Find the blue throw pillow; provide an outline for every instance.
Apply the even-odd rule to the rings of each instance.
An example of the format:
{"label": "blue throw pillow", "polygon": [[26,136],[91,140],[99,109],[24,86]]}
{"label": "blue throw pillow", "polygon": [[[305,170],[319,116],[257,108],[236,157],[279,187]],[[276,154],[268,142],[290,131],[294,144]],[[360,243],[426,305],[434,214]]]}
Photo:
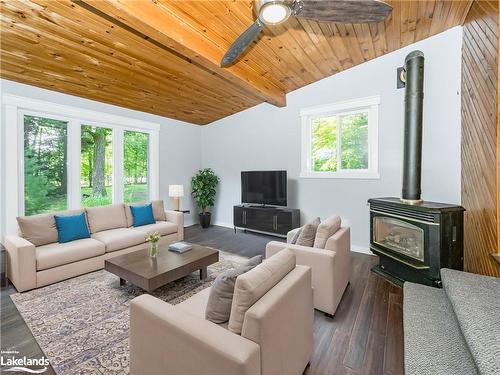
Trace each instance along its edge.
{"label": "blue throw pillow", "polygon": [[79,239],[90,238],[90,233],[87,224],[86,220],[85,213],[80,213],[82,214],[67,216],[60,216],[56,215],[54,216],[58,233],[59,239],[59,243],[63,243]]}
{"label": "blue throw pillow", "polygon": [[130,206],[131,211],[133,218],[133,226],[136,227],[151,224],[155,224],[155,220],[153,214],[152,203],[141,206]]}

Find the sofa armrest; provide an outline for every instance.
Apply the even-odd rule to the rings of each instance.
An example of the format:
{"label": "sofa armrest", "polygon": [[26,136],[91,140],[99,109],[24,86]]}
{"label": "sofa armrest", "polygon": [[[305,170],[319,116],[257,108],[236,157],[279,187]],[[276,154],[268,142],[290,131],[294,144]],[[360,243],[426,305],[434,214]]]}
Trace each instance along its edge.
{"label": "sofa armrest", "polygon": [[[321,249],[305,246],[275,241],[270,241],[266,246],[266,259],[274,255],[280,251],[284,249],[288,249],[293,250],[297,257],[310,259],[309,258],[315,259],[317,258],[329,261],[335,256],[335,252],[329,250]],[[299,262],[299,258],[297,258],[297,264],[304,264]]]}
{"label": "sofa armrest", "polygon": [[166,220],[169,222],[175,223],[178,227],[177,232],[177,239],[180,241],[184,240],[184,215],[182,212],[171,210],[166,210],[165,212],[166,216]]}
{"label": "sofa armrest", "polygon": [[296,256],[296,263],[299,265],[305,265],[312,268],[312,285],[314,292],[314,307],[317,309],[332,315],[334,315],[350,276],[350,256],[349,252],[341,251],[338,252],[326,249],[321,249],[298,245],[289,244],[272,241],[267,244],[266,249],[266,257],[270,257],[285,248],[292,250]]}
{"label": "sofa armrest", "polygon": [[350,252],[350,227],[342,227],[328,239],[325,245],[325,249],[337,252]]}
{"label": "sofa armrest", "polygon": [[36,288],[36,252],[35,245],[22,237],[10,235],[6,235],[4,242],[8,257],[7,262],[7,275],[16,288],[19,293],[31,289]]}
{"label": "sofa armrest", "polygon": [[313,350],[314,313],[313,306],[313,291],[311,287],[311,271],[310,267],[298,265],[248,309],[245,316],[241,335],[260,345],[261,357],[261,368],[263,374],[301,374],[309,361]]}
{"label": "sofa armrest", "polygon": [[132,300],[130,310],[130,375],[183,374],[187,375],[194,374],[224,374],[247,375],[260,374],[260,347],[255,343],[231,332],[213,323],[188,313],[176,307],[149,295],[143,295]]}
{"label": "sofa armrest", "polygon": [[301,227],[293,229],[287,233],[287,243],[291,243],[291,241],[295,235],[301,228]]}

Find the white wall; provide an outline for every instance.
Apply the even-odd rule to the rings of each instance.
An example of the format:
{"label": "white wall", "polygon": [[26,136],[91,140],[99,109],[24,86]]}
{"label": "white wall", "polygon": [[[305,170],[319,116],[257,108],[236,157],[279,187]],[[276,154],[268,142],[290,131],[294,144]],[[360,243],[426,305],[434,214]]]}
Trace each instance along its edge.
{"label": "white wall", "polygon": [[[396,68],[403,65],[405,56],[414,49],[421,49],[425,55],[423,178],[422,183],[423,198],[429,200],[460,203],[460,96],[462,28],[456,27],[433,37],[363,64],[295,91],[287,95],[287,107],[279,108],[263,104],[218,121],[202,128],[202,157],[203,167],[212,167],[221,179],[214,215],[215,222],[224,225],[232,225],[232,205],[240,203],[240,170],[287,169],[289,178],[289,206],[302,209],[302,223],[316,216],[323,218],[336,213],[349,220],[352,227],[352,247],[359,250],[367,249],[369,244],[369,214],[366,202],[369,197],[400,196],[402,175],[404,95],[404,89],[396,89]],[[319,179],[300,179],[300,123],[299,112],[301,108],[368,96],[380,95],[381,99],[379,119],[379,146],[380,180]]]}
{"label": "white wall", "polygon": [[[160,147],[159,159],[160,181],[159,192],[160,198],[164,200],[168,208],[172,208],[172,203],[168,195],[168,184],[185,184],[185,196],[181,202],[181,209],[191,209],[191,214],[185,216],[186,225],[192,224],[197,212],[190,194],[190,178],[201,166],[201,131],[199,126],[154,115],[124,108],[78,97],[64,94],[6,80],[0,80],[0,94],[9,94],[95,111],[102,112],[144,121],[153,122],[160,124]],[[0,143],[1,167],[0,172],[1,184],[8,183],[3,175],[4,163],[9,163],[9,155],[4,155],[5,142],[13,141],[4,139],[3,132],[5,119],[2,114],[2,129],[0,133]],[[5,201],[10,199],[3,194],[0,200],[0,234],[4,234],[5,212]]]}

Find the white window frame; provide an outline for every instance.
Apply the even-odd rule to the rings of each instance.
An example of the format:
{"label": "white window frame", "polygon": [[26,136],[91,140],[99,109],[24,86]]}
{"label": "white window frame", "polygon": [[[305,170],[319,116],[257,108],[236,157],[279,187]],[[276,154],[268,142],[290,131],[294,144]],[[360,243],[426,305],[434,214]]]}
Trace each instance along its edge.
{"label": "white window frame", "polygon": [[[301,121],[301,178],[329,178],[352,179],[380,179],[378,157],[378,124],[380,96],[373,96],[363,98],[339,102],[327,105],[305,108],[300,111]],[[358,113],[368,111],[368,169],[339,169],[335,172],[312,171],[312,124],[314,120],[319,117],[327,117]],[[339,168],[341,164],[341,128],[339,122],[337,125],[337,140],[338,144],[337,151],[337,157]]]}
{"label": "white window frame", "polygon": [[113,129],[113,202],[123,202],[124,179],[123,162],[123,132],[127,130],[145,133],[149,134],[148,155],[148,190],[150,200],[159,199],[159,133],[160,125],[156,123],[95,111],[12,95],[3,95],[2,100],[4,116],[2,126],[5,130],[5,176],[9,181],[4,192],[6,197],[5,218],[5,233],[15,233],[17,228],[16,217],[24,215],[24,115],[46,117],[67,122],[68,151],[67,172],[68,179],[67,204],[68,209],[79,208],[81,203],[80,184],[80,169],[81,125],[89,125]]}

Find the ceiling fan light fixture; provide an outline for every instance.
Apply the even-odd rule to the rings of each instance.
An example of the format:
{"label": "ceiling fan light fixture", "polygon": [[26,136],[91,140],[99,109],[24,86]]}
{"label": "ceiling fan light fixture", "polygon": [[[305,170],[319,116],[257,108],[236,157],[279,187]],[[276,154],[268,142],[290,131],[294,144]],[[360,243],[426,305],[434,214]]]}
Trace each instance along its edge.
{"label": "ceiling fan light fixture", "polygon": [[289,6],[282,1],[274,1],[270,0],[272,1],[263,2],[259,9],[259,19],[264,23],[268,25],[273,25],[281,23],[287,20],[291,14],[291,10]]}

